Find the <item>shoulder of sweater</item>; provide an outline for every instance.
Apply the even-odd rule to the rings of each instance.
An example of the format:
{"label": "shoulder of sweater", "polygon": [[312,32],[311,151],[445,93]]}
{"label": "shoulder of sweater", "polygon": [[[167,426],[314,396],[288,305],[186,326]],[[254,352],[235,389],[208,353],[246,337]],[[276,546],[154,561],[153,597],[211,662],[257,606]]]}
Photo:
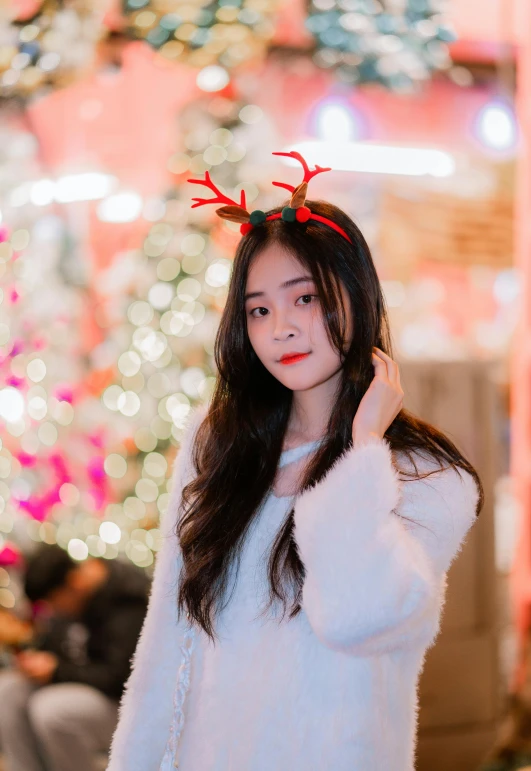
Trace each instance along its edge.
{"label": "shoulder of sweater", "polygon": [[413,451],[414,462],[402,452],[394,454],[401,484],[401,497],[402,507],[412,510],[431,506],[445,514],[452,513],[454,517],[461,517],[465,520],[475,521],[479,494],[479,488],[473,475],[464,469],[447,464],[443,465],[431,455],[423,451]]}
{"label": "shoulder of sweater", "polygon": [[[327,486],[327,479],[330,484],[352,484],[363,487],[369,484],[374,492],[374,484],[380,496],[397,486],[401,506],[410,509],[418,507],[441,508],[451,507],[457,512],[461,512],[465,519],[474,518],[479,495],[479,490],[474,477],[468,471],[439,462],[437,458],[421,448],[413,450],[409,457],[404,451],[392,451],[388,439],[375,439],[357,448],[350,448],[339,458],[318,487]],[[366,495],[373,495],[370,490],[366,490]]]}
{"label": "shoulder of sweater", "polygon": [[195,437],[198,429],[206,415],[208,410],[208,405],[202,403],[193,407],[188,414],[178,450],[174,459],[171,474],[171,481],[168,487],[170,498],[167,513],[163,518],[162,523],[164,532],[173,526],[177,518],[182,491],[184,487],[191,479],[191,474],[193,466],[193,460],[192,455]]}
{"label": "shoulder of sweater", "polygon": [[192,408],[187,416],[186,423],[180,445],[180,451],[190,449],[193,443],[196,433],[206,416],[208,411],[208,405],[204,403],[200,403]]}
{"label": "shoulder of sweater", "polygon": [[449,464],[445,464],[424,450],[412,450],[410,457],[404,451],[392,452],[395,461],[398,473],[404,473],[404,481],[410,474],[417,475],[423,478],[417,480],[413,478],[413,482],[435,481],[439,484],[454,486],[459,483],[477,488],[475,478],[466,470]]}
{"label": "shoulder of sweater", "polygon": [[187,417],[179,448],[173,463],[172,476],[172,484],[175,484],[178,478],[182,476],[183,471],[189,470],[194,442],[197,431],[205,418],[208,411],[208,404],[200,403],[192,408]]}
{"label": "shoulder of sweater", "polygon": [[185,430],[183,436],[183,440],[183,444],[190,435],[190,434],[194,434],[203,421],[207,414],[208,413],[209,405],[205,403],[199,403],[192,408],[188,416]]}

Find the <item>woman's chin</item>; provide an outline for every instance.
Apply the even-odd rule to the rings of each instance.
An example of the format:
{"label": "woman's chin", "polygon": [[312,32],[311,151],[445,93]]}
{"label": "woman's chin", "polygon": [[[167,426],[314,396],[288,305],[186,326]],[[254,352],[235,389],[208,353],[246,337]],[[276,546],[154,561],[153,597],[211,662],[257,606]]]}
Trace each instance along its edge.
{"label": "woman's chin", "polygon": [[323,381],[313,373],[287,373],[282,377],[277,375],[277,379],[286,387],[293,391],[304,391],[312,389]]}

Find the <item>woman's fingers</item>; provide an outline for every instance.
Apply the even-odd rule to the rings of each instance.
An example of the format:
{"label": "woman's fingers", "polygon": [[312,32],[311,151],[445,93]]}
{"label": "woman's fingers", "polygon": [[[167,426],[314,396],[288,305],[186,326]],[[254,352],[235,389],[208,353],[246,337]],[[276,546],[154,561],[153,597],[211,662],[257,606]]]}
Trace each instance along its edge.
{"label": "woman's fingers", "polygon": [[372,358],[372,362],[375,368],[375,375],[379,375],[380,377],[388,379],[388,369],[385,361],[381,358],[373,351]]}
{"label": "woman's fingers", "polygon": [[387,369],[388,377],[390,381],[400,384],[400,377],[398,364],[382,350],[375,346],[374,350],[381,359],[385,362]]}
{"label": "woman's fingers", "polygon": [[402,404],[404,395],[400,380],[400,374],[398,364],[382,350],[377,347],[374,347],[373,358],[376,356],[386,364],[387,376],[390,383],[400,397]]}

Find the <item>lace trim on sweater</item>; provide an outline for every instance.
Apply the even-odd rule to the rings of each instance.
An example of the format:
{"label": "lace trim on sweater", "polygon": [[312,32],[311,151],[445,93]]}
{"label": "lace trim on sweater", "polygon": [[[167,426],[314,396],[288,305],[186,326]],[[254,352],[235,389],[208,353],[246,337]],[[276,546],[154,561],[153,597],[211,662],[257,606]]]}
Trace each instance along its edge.
{"label": "lace trim on sweater", "polygon": [[165,752],[159,771],[171,771],[178,768],[178,746],[184,723],[184,706],[186,695],[189,689],[190,683],[191,658],[195,642],[195,630],[192,624],[185,632],[180,648],[182,656],[173,697],[173,718],[170,728],[170,732]]}

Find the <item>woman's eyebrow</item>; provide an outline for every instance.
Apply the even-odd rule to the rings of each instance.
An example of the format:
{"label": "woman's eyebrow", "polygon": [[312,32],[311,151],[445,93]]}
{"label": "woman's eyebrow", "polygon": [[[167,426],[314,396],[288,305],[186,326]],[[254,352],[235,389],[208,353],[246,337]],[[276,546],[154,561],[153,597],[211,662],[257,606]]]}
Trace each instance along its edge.
{"label": "woman's eyebrow", "polygon": [[[301,283],[305,283],[309,281],[313,281],[312,276],[303,276],[291,279],[290,279],[280,284],[279,288],[281,289],[288,288]],[[247,293],[244,298],[244,302],[252,298],[265,296],[265,292],[259,291],[257,292]]]}

